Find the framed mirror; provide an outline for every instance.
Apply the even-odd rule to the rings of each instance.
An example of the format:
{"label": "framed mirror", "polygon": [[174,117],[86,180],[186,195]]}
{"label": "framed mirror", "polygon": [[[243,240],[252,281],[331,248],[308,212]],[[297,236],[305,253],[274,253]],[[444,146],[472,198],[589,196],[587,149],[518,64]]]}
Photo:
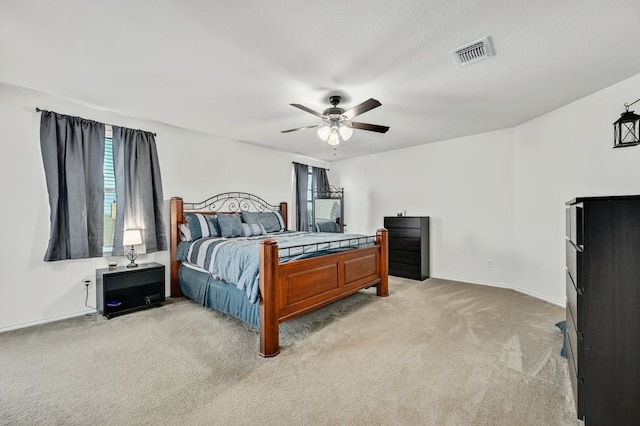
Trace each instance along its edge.
{"label": "framed mirror", "polygon": [[331,185],[327,191],[314,191],[313,196],[313,232],[335,232],[340,233],[344,232],[344,198],[343,200],[344,193],[343,188],[336,188]]}

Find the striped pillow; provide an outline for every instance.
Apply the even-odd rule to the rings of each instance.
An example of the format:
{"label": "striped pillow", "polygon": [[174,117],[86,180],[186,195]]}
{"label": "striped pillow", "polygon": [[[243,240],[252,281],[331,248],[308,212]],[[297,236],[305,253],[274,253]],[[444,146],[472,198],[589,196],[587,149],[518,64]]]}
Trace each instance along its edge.
{"label": "striped pillow", "polygon": [[245,223],[252,224],[262,224],[267,232],[280,232],[285,230],[285,226],[283,218],[279,211],[269,212],[252,212],[242,211],[242,218]]}
{"label": "striped pillow", "polygon": [[246,237],[256,236],[268,234],[262,224],[252,224],[242,223],[243,232],[243,236]]}
{"label": "striped pillow", "polygon": [[194,213],[187,213],[183,215],[186,218],[189,232],[185,232],[181,226],[181,237],[182,241],[193,241],[201,238],[212,237],[218,237],[220,234],[218,227],[217,219],[215,215],[209,215]]}
{"label": "striped pillow", "polygon": [[188,242],[192,241],[191,232],[188,225],[184,223],[181,223],[180,225],[179,223],[180,240],[184,242]]}

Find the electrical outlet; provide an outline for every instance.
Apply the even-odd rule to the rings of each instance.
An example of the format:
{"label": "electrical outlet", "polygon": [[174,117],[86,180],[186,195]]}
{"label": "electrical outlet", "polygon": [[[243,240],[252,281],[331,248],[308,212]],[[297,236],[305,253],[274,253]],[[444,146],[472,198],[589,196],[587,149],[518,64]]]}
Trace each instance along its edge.
{"label": "electrical outlet", "polygon": [[81,288],[84,289],[88,289],[93,283],[93,279],[91,278],[86,278],[81,280]]}
{"label": "electrical outlet", "polygon": [[487,263],[486,267],[488,268],[492,268],[493,266],[493,259],[489,258],[488,260],[487,258]]}

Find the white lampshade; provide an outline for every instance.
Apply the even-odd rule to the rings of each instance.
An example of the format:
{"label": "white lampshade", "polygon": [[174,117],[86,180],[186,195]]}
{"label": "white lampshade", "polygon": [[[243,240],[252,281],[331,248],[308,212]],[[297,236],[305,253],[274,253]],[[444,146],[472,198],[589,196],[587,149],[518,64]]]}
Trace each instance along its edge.
{"label": "white lampshade", "polygon": [[328,125],[324,125],[320,127],[319,127],[317,131],[318,137],[322,140],[326,142],[327,142],[328,139],[331,133],[331,127],[327,126]]}
{"label": "white lampshade", "polygon": [[337,130],[333,129],[331,132],[330,136],[328,137],[327,142],[328,144],[334,146],[339,144],[340,142],[340,138]]}
{"label": "white lampshade", "polygon": [[353,133],[353,129],[349,126],[345,124],[339,127],[338,131],[341,137],[344,141],[346,141],[351,137]]}
{"label": "white lampshade", "polygon": [[127,230],[124,232],[123,241],[123,245],[128,246],[138,245],[143,243],[142,242],[141,231],[138,229],[130,229],[132,230]]}

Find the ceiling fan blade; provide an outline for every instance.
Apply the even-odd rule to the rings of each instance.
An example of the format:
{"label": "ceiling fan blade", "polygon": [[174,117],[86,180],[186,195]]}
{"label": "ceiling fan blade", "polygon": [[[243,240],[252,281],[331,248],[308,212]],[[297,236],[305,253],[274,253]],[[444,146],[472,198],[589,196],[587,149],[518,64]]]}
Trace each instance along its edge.
{"label": "ceiling fan blade", "polygon": [[345,111],[342,115],[347,117],[348,120],[350,120],[357,116],[377,107],[382,105],[377,99],[370,98],[362,103],[350,109]]}
{"label": "ceiling fan blade", "polygon": [[291,129],[281,131],[281,133],[287,133],[300,130],[306,129],[319,127],[321,125],[312,125],[308,126]]}
{"label": "ceiling fan blade", "polygon": [[351,122],[351,127],[355,129],[365,130],[377,132],[382,133],[386,133],[389,129],[391,127],[365,123],[357,122]]}
{"label": "ceiling fan blade", "polygon": [[297,108],[314,115],[321,118],[326,118],[324,115],[300,104],[289,104],[292,106]]}

